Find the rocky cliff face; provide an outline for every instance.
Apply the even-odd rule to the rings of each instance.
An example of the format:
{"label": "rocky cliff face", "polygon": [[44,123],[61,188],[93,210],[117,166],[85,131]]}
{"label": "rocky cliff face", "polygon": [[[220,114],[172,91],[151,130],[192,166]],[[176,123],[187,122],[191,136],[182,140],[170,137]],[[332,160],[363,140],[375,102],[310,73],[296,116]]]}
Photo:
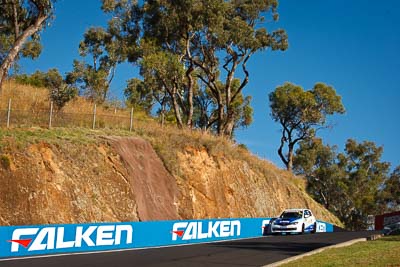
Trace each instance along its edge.
{"label": "rocky cliff face", "polygon": [[[125,169],[118,155],[110,151],[109,147],[102,144],[96,145],[82,145],[70,144],[59,147],[42,142],[30,145],[23,150],[9,149],[8,153],[2,155],[3,161],[2,168],[0,168],[0,224],[6,225],[44,224],[57,223],[95,222],[104,221],[135,221],[139,219],[134,195],[128,180],[120,174],[119,169]],[[8,160],[9,164],[3,162]]]}
{"label": "rocky cliff face", "polygon": [[184,152],[179,152],[178,157],[183,177],[176,177],[182,195],[179,207],[179,213],[183,218],[248,217],[271,217],[278,216],[285,208],[302,208],[306,207],[312,209],[318,218],[333,222],[339,223],[337,219],[323,208],[293,183],[292,179],[301,179],[295,177],[287,178],[282,175],[283,171],[271,165],[267,171],[254,168],[245,160],[230,159],[225,157],[211,157],[206,150],[194,150],[189,148]]}
{"label": "rocky cliff face", "polygon": [[219,157],[212,156],[204,149],[187,147],[184,151],[176,151],[176,160],[179,167],[178,173],[170,174],[148,141],[134,137],[98,137],[95,142],[84,143],[63,141],[61,144],[39,141],[21,148],[11,139],[1,147],[0,186],[0,225],[10,225],[97,222],[207,218],[248,217],[264,217],[277,216],[283,208],[308,207],[312,209],[319,219],[339,223],[337,219],[310,198],[304,191],[293,183],[294,179],[272,165],[268,171],[242,160],[230,158],[223,155]]}

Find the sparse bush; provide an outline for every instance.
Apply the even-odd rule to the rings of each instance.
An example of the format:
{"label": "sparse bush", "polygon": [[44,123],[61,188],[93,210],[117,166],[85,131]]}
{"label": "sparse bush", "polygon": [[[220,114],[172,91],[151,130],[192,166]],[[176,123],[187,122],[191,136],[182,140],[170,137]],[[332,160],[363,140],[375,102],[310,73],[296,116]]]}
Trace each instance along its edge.
{"label": "sparse bush", "polygon": [[240,148],[244,150],[248,151],[248,147],[244,144],[238,144],[238,148]]}
{"label": "sparse bush", "polygon": [[50,93],[50,97],[51,99],[59,110],[63,108],[65,105],[67,103],[74,98],[78,94],[78,90],[75,88],[71,86],[64,84],[60,84],[60,85],[55,87],[51,89]]}
{"label": "sparse bush", "polygon": [[0,156],[0,163],[3,168],[7,170],[9,170],[11,165],[11,161],[8,155],[7,155],[4,154]]}
{"label": "sparse bush", "polygon": [[47,87],[46,78],[47,74],[45,72],[39,71],[37,71],[30,75],[26,74],[15,75],[14,78],[16,82],[20,84],[33,86],[36,87]]}

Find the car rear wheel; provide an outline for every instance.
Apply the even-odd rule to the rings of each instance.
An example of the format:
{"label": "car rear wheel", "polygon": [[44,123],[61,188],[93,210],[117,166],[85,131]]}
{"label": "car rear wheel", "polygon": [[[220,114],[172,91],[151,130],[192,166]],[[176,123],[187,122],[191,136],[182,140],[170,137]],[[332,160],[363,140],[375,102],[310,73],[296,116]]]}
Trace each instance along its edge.
{"label": "car rear wheel", "polygon": [[305,232],[305,226],[303,223],[302,226],[301,234],[304,234]]}

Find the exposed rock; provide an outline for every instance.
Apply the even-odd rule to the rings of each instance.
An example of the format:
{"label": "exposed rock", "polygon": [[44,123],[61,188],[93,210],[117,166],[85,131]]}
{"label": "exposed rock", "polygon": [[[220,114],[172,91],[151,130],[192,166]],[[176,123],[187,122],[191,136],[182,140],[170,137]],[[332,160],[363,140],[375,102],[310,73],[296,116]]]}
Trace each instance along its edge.
{"label": "exposed rock", "polygon": [[269,217],[278,216],[283,209],[290,208],[308,208],[312,209],[319,219],[327,220],[332,222],[339,223],[337,219],[293,184],[290,180],[279,175],[282,171],[272,166],[268,176],[250,168],[246,161],[235,160],[222,157],[214,158],[209,156],[206,150],[187,149],[184,153],[178,153],[178,158],[181,171],[185,177],[178,180],[182,195],[180,206],[180,214],[185,218],[218,218],[241,217]]}
{"label": "exposed rock", "polygon": [[[43,142],[31,145],[23,151],[16,151],[13,155],[13,161],[16,166],[16,171],[0,170],[0,223],[14,225],[62,223],[75,223],[109,221],[134,221],[138,220],[134,198],[130,184],[116,173],[116,169],[123,167],[111,163],[106,156],[98,152],[97,145],[73,145],[57,148]],[[106,153],[111,154],[111,150]]]}
{"label": "exposed rock", "polygon": [[18,150],[11,145],[6,149],[7,156],[12,164],[12,168],[0,168],[0,225],[12,225],[124,221],[238,217],[266,217],[277,216],[284,208],[307,207],[312,209],[318,218],[336,223],[340,221],[314,201],[301,189],[293,183],[294,179],[298,179],[271,165],[268,171],[255,167],[245,160],[229,158],[224,156],[210,156],[206,149],[189,148],[176,152],[180,173],[173,175],[169,173],[156,153],[148,142],[140,138],[126,137],[97,138],[97,143],[81,143],[64,141],[60,144],[50,145],[43,141]]}

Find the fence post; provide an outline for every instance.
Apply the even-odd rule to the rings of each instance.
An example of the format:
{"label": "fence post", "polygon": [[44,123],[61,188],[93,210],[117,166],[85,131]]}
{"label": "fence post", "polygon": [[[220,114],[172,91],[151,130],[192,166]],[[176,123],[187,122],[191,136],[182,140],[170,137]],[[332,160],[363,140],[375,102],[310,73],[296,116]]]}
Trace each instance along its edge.
{"label": "fence post", "polygon": [[8,104],[7,119],[7,128],[9,128],[10,124],[11,107],[11,99],[10,97]]}
{"label": "fence post", "polygon": [[130,119],[130,131],[132,131],[133,127],[133,107],[131,108]]}
{"label": "fence post", "polygon": [[52,122],[53,108],[53,102],[52,100],[50,104],[50,108],[49,123],[49,130],[52,126]]}
{"label": "fence post", "polygon": [[95,129],[96,119],[96,104],[94,104],[93,117],[93,122],[92,129]]}

